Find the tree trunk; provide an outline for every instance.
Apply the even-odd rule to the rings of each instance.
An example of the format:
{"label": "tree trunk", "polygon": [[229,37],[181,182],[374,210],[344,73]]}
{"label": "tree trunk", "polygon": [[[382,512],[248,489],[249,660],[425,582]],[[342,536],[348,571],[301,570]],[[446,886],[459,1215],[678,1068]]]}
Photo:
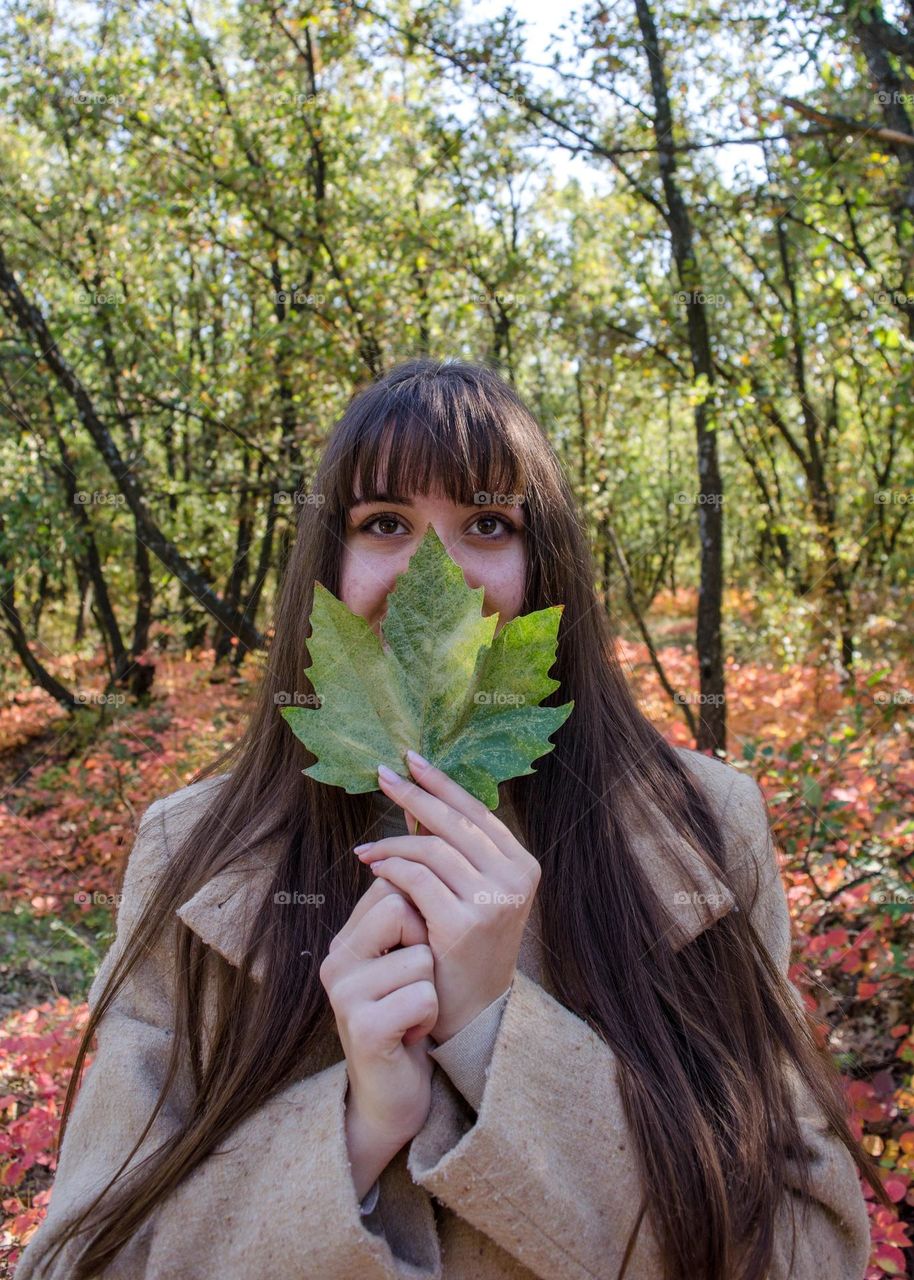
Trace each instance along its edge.
{"label": "tree trunk", "polygon": [[153,517],[141,483],[124,460],[110,431],[96,410],[87,390],[64,359],[39,310],[26,299],[0,248],[0,292],[6,300],[8,309],[23,333],[33,341],[42,361],[75,403],[79,416],[134,515],[139,533],[151,551],[175,574],[190,593],[207,611],[237,634],[241,643],[252,649],[265,647],[264,637],[228,607],[202,575],[190,564],[161,530]]}
{"label": "tree trunk", "polygon": [[[718,458],[716,430],[709,429],[707,402],[697,403],[694,413],[698,466],[698,522],[700,557],[700,578],[696,638],[700,677],[700,711],[696,746],[701,750],[724,751],[726,744],[726,717],[722,634],[723,546],[723,494]],[[685,292],[689,347],[693,373],[710,387],[715,379],[709,330],[695,254],[692,221],[678,185],[673,121],[663,56],[649,0],[635,0],[635,8],[649,67],[654,105],[653,127],[657,146],[660,175],[666,203],[665,214],[680,286]]]}

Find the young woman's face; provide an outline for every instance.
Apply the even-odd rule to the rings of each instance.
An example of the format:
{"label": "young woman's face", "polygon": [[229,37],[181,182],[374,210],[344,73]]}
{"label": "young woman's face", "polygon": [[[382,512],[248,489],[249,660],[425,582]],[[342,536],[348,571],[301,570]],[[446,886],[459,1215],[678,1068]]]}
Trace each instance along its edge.
{"label": "young woman's face", "polygon": [[460,506],[441,494],[412,493],[409,503],[359,502],[348,510],[342,566],[341,598],[350,610],[364,617],[377,635],[387,608],[387,596],[424,537],[430,522],[451,558],[462,568],[469,588],[484,587],[483,615],[500,614],[497,630],[519,613],[523,599],[526,563],[522,507],[497,504]]}

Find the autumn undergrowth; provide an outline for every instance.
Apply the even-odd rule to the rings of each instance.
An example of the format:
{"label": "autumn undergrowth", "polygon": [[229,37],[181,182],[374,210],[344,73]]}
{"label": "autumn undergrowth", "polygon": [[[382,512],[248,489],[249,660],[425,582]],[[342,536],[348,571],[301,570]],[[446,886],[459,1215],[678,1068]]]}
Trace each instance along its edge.
{"label": "autumn undergrowth", "polygon": [[[887,1211],[869,1199],[873,1246],[867,1280],[910,1275],[914,1218],[914,758],[911,737],[911,674],[892,664],[863,663],[850,683],[827,661],[756,660],[749,656],[727,661],[729,762],[757,779],[767,798],[793,924],[792,978],[819,1019],[846,1081],[854,1126],[880,1166],[895,1209]],[[146,707],[125,706],[74,726],[43,693],[19,691],[0,707],[0,929],[3,938],[0,1001],[0,1194],[5,1217],[0,1238],[0,1277],[10,1276],[21,1249],[44,1215],[55,1166],[53,1151],[66,1085],[86,1015],[85,997],[95,970],[113,935],[114,897],[137,822],[148,802],[177,789],[242,730],[252,682],[228,669],[213,674],[211,652],[196,652],[190,659],[160,654],[152,698]],[[622,641],[622,657],[645,711],[676,744],[693,745],[682,716],[662,689],[643,645]],[[668,635],[661,656],[674,688],[697,688],[694,652]]]}

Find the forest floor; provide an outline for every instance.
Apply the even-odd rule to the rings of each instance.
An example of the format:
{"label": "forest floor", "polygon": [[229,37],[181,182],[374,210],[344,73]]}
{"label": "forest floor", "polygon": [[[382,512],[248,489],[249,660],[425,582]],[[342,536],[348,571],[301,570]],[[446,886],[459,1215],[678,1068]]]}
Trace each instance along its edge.
{"label": "forest floor", "polygon": [[[864,663],[850,686],[825,662],[761,660],[749,632],[727,664],[729,762],[755,777],[766,795],[792,917],[794,940],[791,976],[829,1030],[829,1042],[846,1079],[855,1127],[880,1163],[896,1210],[890,1213],[870,1203],[874,1248],[868,1278],[912,1275],[911,1228],[914,1222],[914,745],[911,734],[914,677],[895,663]],[[44,1213],[55,1166],[54,1145],[66,1087],[87,1012],[84,996],[113,935],[115,896],[139,818],[148,803],[187,784],[198,769],[236,740],[245,722],[256,671],[239,676],[231,667],[213,669],[211,652],[190,655],[157,654],[155,683],[147,706],[114,705],[100,722],[96,714],[69,716],[39,690],[24,689],[0,695],[0,1195],[5,1219],[0,1230],[0,1278],[11,1275],[19,1253]],[[645,712],[674,743],[693,745],[684,717],[660,686],[644,644],[620,640],[619,655]],[[697,687],[689,613],[669,610],[658,636],[663,662],[674,688]],[[82,689],[101,685],[101,671],[90,663],[76,670]]]}

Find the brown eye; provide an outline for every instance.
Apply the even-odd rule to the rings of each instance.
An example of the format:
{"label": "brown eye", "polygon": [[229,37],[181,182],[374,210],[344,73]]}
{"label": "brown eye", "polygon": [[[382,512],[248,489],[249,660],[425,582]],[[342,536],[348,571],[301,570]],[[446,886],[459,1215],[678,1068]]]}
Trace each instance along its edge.
{"label": "brown eye", "polygon": [[360,526],[359,531],[367,533],[371,536],[380,537],[386,537],[390,536],[391,531],[380,532],[373,528],[376,524],[382,523],[395,526],[402,523],[399,516],[393,513],[379,513],[368,520]]}
{"label": "brown eye", "polygon": [[508,537],[516,531],[512,523],[504,517],[493,513],[486,513],[476,518],[473,524],[480,525],[487,524],[501,527],[501,532],[491,533],[484,531],[480,534],[485,540],[498,541]]}
{"label": "brown eye", "polygon": [[[517,533],[517,529],[507,518],[495,513],[485,513],[475,518],[467,532],[472,534],[474,526],[486,526],[478,531],[476,535],[487,541],[502,541]],[[397,536],[397,526],[402,526],[402,520],[395,512],[382,512],[374,515],[359,526],[358,532],[380,539],[388,539]]]}

